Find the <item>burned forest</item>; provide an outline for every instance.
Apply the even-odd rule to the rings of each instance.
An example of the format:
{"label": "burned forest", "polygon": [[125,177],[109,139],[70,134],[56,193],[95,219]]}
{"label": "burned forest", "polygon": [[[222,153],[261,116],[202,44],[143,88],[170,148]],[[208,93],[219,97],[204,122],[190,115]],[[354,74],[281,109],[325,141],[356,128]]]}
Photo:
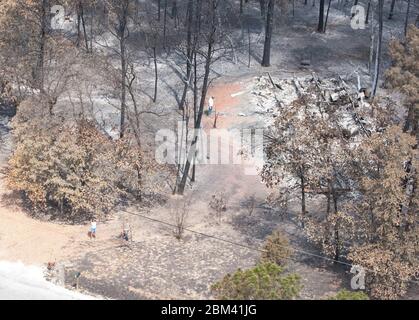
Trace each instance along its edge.
{"label": "burned forest", "polygon": [[[419,300],[418,138],[419,104],[419,0],[11,0],[0,0],[0,300],[102,299],[109,300]],[[184,309],[165,304],[158,316],[197,316],[198,308]],[[230,307],[211,311],[238,316],[252,315],[256,309]]]}

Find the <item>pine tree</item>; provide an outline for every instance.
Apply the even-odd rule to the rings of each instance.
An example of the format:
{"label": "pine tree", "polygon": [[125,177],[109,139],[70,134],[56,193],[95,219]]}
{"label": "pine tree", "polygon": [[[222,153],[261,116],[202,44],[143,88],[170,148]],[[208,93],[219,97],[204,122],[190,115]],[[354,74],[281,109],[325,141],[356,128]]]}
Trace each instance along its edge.
{"label": "pine tree", "polygon": [[362,266],[367,270],[366,279],[370,295],[375,298],[391,299],[399,297],[406,292],[408,280],[413,278],[418,266],[419,248],[418,215],[417,211],[418,200],[414,186],[417,180],[418,152],[414,147],[416,143],[416,138],[407,133],[403,133],[399,126],[391,126],[382,133],[378,132],[363,141],[354,154],[356,171],[354,178],[358,185],[358,191],[348,212],[353,216],[357,233],[349,257],[354,263]]}
{"label": "pine tree", "polygon": [[399,91],[404,94],[406,98],[405,103],[407,114],[404,127],[404,131],[410,131],[414,134],[419,134],[418,130],[419,112],[419,29],[413,25],[409,25],[405,43],[395,40],[390,44],[390,54],[393,60],[393,65],[387,70],[386,75],[388,86]]}

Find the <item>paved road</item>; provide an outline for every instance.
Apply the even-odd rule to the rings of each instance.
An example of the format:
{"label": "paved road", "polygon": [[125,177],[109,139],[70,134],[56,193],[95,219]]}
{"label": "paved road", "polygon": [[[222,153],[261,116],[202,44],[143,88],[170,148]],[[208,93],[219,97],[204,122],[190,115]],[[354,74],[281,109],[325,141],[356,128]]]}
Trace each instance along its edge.
{"label": "paved road", "polygon": [[92,297],[86,296],[79,293],[68,290],[53,284],[44,279],[42,269],[36,266],[26,266],[21,263],[13,263],[0,261],[0,300],[82,300],[95,299]]}

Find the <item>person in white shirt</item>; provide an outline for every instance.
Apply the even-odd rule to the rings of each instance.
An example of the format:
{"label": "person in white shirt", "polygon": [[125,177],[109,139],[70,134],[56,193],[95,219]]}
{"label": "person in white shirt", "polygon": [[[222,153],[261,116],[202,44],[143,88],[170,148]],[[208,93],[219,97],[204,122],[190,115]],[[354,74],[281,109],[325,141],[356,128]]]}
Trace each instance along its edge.
{"label": "person in white shirt", "polygon": [[208,103],[208,114],[209,116],[212,112],[214,107],[215,98],[214,97],[210,97]]}
{"label": "person in white shirt", "polygon": [[91,237],[96,238],[96,229],[97,225],[96,221],[92,220],[91,222],[90,233]]}

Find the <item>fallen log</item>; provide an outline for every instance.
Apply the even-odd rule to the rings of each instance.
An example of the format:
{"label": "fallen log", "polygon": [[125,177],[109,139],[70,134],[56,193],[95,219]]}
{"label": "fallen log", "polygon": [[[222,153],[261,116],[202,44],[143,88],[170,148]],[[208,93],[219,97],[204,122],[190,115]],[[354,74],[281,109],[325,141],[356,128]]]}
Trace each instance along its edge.
{"label": "fallen log", "polygon": [[277,88],[281,90],[283,90],[283,88],[278,84],[274,82],[269,72],[267,72],[269,78],[271,83],[272,83],[272,84],[275,90],[276,88],[277,90]]}

